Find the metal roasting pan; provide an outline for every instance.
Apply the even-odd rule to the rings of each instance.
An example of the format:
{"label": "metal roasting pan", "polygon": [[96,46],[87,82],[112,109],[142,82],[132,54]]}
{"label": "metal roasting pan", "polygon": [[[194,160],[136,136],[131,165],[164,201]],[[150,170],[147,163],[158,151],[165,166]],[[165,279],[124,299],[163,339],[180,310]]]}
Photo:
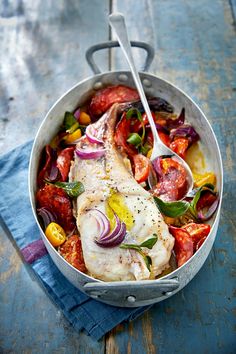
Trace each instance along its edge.
{"label": "metal roasting pan", "polygon": [[123,307],[135,307],[152,304],[163,300],[175,294],[188,284],[202,267],[210,252],[216,236],[219,222],[223,187],[223,174],[222,161],[218,144],[214,133],[205,115],[193,100],[181,90],[167,81],[147,72],[154,56],[154,49],[149,45],[142,42],[131,42],[132,46],[140,47],[147,51],[147,56],[144,71],[139,72],[146,94],[162,97],[174,106],[176,114],[185,106],[187,121],[192,124],[200,134],[202,144],[204,148],[204,152],[211,169],[215,172],[217,179],[217,187],[220,198],[218,209],[212,220],[212,229],[206,240],[197,252],[184,265],[160,279],[139,281],[104,282],[96,279],[81,272],[69,264],[56,250],[47,239],[40,225],[37,217],[35,196],[37,189],[37,174],[40,156],[45,145],[49,143],[54,135],[56,135],[63,121],[65,111],[74,111],[77,107],[85,102],[92,93],[101,88],[110,85],[122,84],[135,87],[130,71],[116,71],[101,73],[94,61],[93,55],[97,50],[119,46],[117,42],[111,41],[93,46],[87,50],[86,57],[95,75],[78,83],[63,95],[51,108],[44,119],[35,138],[31,154],[29,169],[29,190],[31,205],[36,222],[40,230],[43,241],[52,259],[58,268],[73,285],[91,297],[108,304]]}

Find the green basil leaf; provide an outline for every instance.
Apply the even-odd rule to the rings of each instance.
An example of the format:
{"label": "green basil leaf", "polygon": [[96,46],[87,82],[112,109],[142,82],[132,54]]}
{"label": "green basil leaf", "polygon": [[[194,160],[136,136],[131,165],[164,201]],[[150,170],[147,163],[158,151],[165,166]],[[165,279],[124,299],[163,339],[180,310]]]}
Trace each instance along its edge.
{"label": "green basil leaf", "polygon": [[129,139],[128,137],[127,142],[137,147],[142,143],[142,139],[139,134],[135,133],[132,133],[129,135]]}
{"label": "green basil leaf", "polygon": [[121,249],[133,249],[139,251],[141,251],[141,249],[139,245],[135,244],[126,244],[124,243],[119,246]]}
{"label": "green basil leaf", "polygon": [[198,189],[193,199],[190,204],[190,209],[194,216],[196,217],[197,215],[197,209],[196,211],[197,204],[203,192],[208,190],[210,192],[214,194],[214,185],[210,184],[211,183],[206,183]]}
{"label": "green basil leaf", "polygon": [[56,186],[56,187],[61,188],[72,198],[77,197],[85,191],[83,184],[80,182],[56,182],[52,184]]}
{"label": "green basil leaf", "polygon": [[142,123],[142,136],[141,138],[143,142],[145,135],[145,127],[143,122],[143,118],[141,112],[136,108],[130,108],[126,113],[126,118],[129,119],[133,117],[134,116],[136,116],[138,120]]}
{"label": "green basil leaf", "polygon": [[64,118],[63,125],[65,128],[65,130],[69,130],[77,121],[73,114],[74,113],[69,112],[65,112]]}
{"label": "green basil leaf", "polygon": [[149,249],[152,249],[156,242],[157,242],[157,238],[158,239],[156,234],[153,234],[153,237],[150,238],[145,241],[138,246],[143,247],[145,247]]}
{"label": "green basil leaf", "polygon": [[147,267],[150,272],[151,270],[150,268],[152,264],[152,260],[150,256],[146,255],[144,255],[142,254],[144,260]]}
{"label": "green basil leaf", "polygon": [[154,200],[157,206],[161,213],[162,213],[166,216],[174,218],[177,217],[181,216],[186,213],[186,212],[189,208],[190,205],[189,202],[185,201],[181,201],[165,202],[160,199],[161,198],[155,197],[154,196]]}

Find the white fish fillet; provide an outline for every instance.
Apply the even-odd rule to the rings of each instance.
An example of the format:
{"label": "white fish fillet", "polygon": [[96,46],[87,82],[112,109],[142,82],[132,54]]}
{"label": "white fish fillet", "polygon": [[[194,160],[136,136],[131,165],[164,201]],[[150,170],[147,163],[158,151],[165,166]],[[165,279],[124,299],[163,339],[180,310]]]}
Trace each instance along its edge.
{"label": "white fish fillet", "polygon": [[[174,239],[168,230],[168,228],[155,204],[151,195],[136,182],[134,178],[125,165],[123,157],[115,146],[114,139],[114,131],[116,123],[119,106],[120,105],[116,104],[98,121],[94,125],[103,139],[106,150],[106,154],[101,158],[97,160],[83,160],[77,157],[71,167],[70,174],[70,181],[80,181],[84,184],[85,192],[77,198],[77,205],[75,213],[78,229],[80,233],[85,264],[88,270],[89,274],[98,279],[106,281],[131,280],[139,280],[148,279],[159,274],[169,266],[169,262],[174,243]],[[125,202],[132,214],[135,222],[132,228],[127,234],[124,243],[135,243],[139,244],[148,239],[154,234],[157,234],[158,240],[151,250],[145,249],[146,254],[152,259],[151,274],[148,269],[142,256],[135,250],[128,250],[119,248],[119,246],[111,248],[103,248],[97,245],[94,240],[98,233],[97,224],[89,209],[97,209],[105,213],[105,203],[110,193],[111,189],[115,189],[125,197]],[[82,137],[80,144],[87,138]]]}

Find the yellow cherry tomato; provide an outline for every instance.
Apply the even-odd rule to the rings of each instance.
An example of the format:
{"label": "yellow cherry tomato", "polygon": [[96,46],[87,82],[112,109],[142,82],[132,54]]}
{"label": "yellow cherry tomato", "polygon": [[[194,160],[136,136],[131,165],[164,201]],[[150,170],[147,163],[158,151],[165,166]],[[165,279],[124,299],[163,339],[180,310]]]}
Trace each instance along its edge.
{"label": "yellow cherry tomato", "polygon": [[210,172],[208,172],[204,174],[199,174],[193,173],[194,183],[195,187],[199,188],[200,187],[207,183],[209,183],[215,185],[216,181],[216,177],[215,177],[214,173]]}
{"label": "yellow cherry tomato", "polygon": [[89,115],[87,113],[83,112],[81,112],[79,118],[79,123],[82,125],[89,125],[91,123],[91,119]]}
{"label": "yellow cherry tomato", "polygon": [[65,141],[67,144],[71,144],[72,143],[78,139],[82,136],[81,129],[77,129],[76,131],[72,133],[67,135],[65,139]]}
{"label": "yellow cherry tomato", "polygon": [[45,232],[46,236],[50,242],[54,247],[57,247],[64,243],[66,240],[66,235],[64,230],[61,226],[54,222],[51,222],[47,227]]}

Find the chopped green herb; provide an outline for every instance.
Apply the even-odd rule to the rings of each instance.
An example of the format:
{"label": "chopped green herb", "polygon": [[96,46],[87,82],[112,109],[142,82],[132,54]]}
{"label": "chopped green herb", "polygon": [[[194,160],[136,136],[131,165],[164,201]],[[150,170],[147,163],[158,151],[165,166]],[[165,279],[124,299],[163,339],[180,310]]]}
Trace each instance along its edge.
{"label": "chopped green herb", "polygon": [[127,141],[129,143],[137,147],[142,143],[142,139],[139,134],[135,133],[131,133],[128,138]]}

